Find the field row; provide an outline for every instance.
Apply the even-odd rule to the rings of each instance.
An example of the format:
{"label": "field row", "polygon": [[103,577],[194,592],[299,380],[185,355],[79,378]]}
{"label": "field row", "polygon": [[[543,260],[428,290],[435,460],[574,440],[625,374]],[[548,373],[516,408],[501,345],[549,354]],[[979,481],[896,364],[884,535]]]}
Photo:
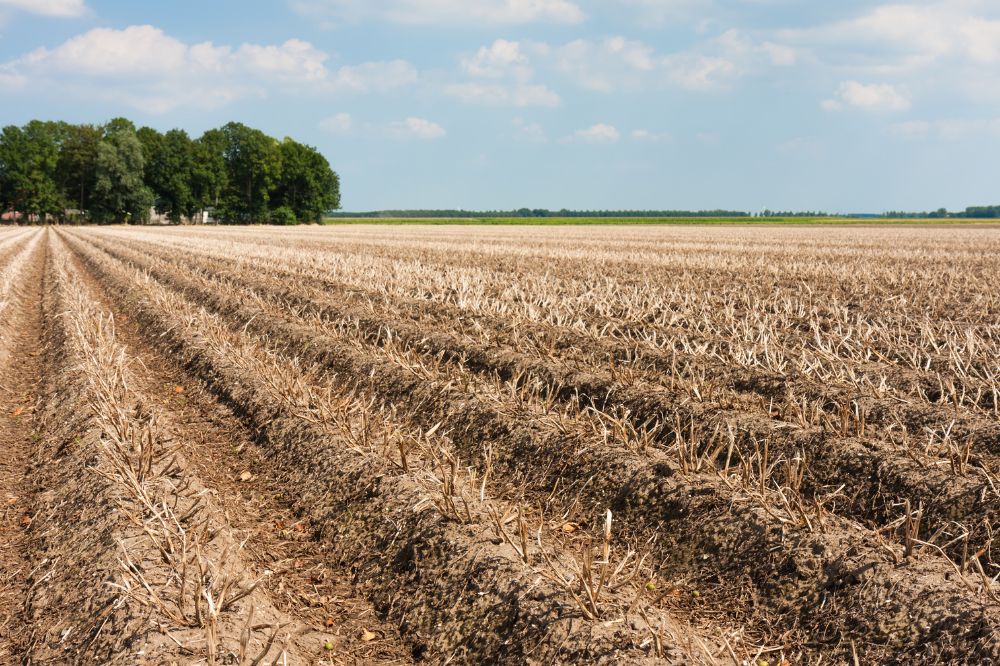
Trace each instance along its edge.
{"label": "field row", "polygon": [[763,663],[941,663],[1000,660],[1000,588],[992,549],[1000,499],[995,478],[1000,447],[997,395],[1000,295],[989,255],[999,244],[994,232],[800,230],[602,230],[392,229],[351,227],[337,230],[68,229],[0,234],[0,303],[13,303],[24,341],[35,335],[41,386],[36,408],[14,420],[33,489],[15,505],[20,557],[44,564],[10,587],[31,610],[35,632],[8,645],[11,654],[115,663],[203,659],[211,663]]}
{"label": "field row", "polygon": [[[632,540],[626,551],[642,549],[671,590],[694,584],[701,607],[680,611],[715,615],[714,623],[747,634],[761,646],[790,646],[789,656],[828,653],[830,645],[816,646],[816,635],[832,635],[830,627],[849,627],[856,644],[884,644],[904,635],[890,620],[902,601],[886,590],[906,589],[911,623],[926,607],[926,625],[956,640],[955,628],[943,629],[938,618],[945,594],[969,595],[970,608],[993,602],[976,570],[992,561],[979,552],[989,541],[993,525],[978,519],[995,515],[990,476],[956,468],[959,459],[943,468],[902,451],[886,451],[866,429],[864,412],[839,415],[835,424],[803,425],[795,432],[728,382],[709,382],[736,396],[698,400],[699,386],[617,377],[601,364],[582,365],[560,357],[560,351],[489,361],[510,351],[508,344],[489,345],[491,329],[474,344],[455,330],[429,347],[419,345],[420,318],[410,316],[411,331],[400,330],[406,318],[372,298],[367,319],[350,302],[305,289],[293,300],[299,282],[275,272],[268,281],[268,264],[219,270],[221,256],[209,257],[198,272],[197,251],[164,251],[136,240],[136,250],[87,235],[75,248],[94,271],[139,270],[163,288],[209,310],[238,334],[264,336],[284,358],[309,364],[317,377],[346,378],[353,391],[391,415],[393,423],[443,434],[458,459],[467,461],[476,475],[498,478],[490,494],[512,503],[518,512],[559,516],[590,544],[602,544],[602,516],[610,508],[616,525]],[[859,607],[888,618],[868,637],[853,627]],[[317,275],[325,253],[297,250]],[[242,257],[238,239],[228,241],[229,257]],[[935,549],[944,546],[963,574],[957,575],[950,560]],[[981,633],[964,638],[981,651]],[[917,507],[946,491],[944,501]],[[880,477],[870,478],[873,462],[882,468]],[[933,536],[933,546],[915,543]]]}

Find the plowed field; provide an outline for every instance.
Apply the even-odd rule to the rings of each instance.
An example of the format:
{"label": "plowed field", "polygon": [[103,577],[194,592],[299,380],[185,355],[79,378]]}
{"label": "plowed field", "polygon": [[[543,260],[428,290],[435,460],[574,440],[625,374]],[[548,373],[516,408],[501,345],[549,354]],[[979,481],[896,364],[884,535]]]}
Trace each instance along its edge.
{"label": "plowed field", "polygon": [[996,228],[521,228],[355,226],[323,229],[203,228],[0,228],[0,663],[161,664],[754,664],[995,663],[1000,661],[1000,563],[992,555],[1000,508],[1000,234]]}

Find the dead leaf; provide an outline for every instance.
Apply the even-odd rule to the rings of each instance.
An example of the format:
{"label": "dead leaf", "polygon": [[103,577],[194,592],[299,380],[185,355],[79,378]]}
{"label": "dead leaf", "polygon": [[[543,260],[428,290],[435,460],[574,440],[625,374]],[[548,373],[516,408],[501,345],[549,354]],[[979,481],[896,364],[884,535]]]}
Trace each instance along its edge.
{"label": "dead leaf", "polygon": [[325,621],[325,626],[329,628],[334,626],[335,622],[334,618],[330,617],[327,617]]}
{"label": "dead leaf", "polygon": [[25,411],[23,407],[17,407],[12,411],[11,415],[15,418],[21,416],[24,412]]}
{"label": "dead leaf", "polygon": [[365,642],[369,642],[377,638],[377,634],[366,629],[364,629],[362,635],[362,640]]}
{"label": "dead leaf", "polygon": [[561,531],[565,533],[574,533],[579,527],[578,523],[568,522],[561,526]]}
{"label": "dead leaf", "polygon": [[28,526],[32,523],[32,519],[31,516],[26,514],[22,517],[21,521],[21,525],[24,526]]}

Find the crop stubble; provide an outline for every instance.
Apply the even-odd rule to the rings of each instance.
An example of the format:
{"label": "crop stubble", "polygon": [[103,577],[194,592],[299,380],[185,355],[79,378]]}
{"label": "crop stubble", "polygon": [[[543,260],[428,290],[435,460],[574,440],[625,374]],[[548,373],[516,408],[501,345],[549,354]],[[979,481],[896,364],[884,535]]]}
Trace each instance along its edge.
{"label": "crop stubble", "polygon": [[[1000,658],[993,538],[998,519],[1000,329],[995,229],[489,229],[352,227],[343,229],[75,229],[0,233],[0,265],[12,284],[44,269],[42,397],[33,456],[50,462],[34,478],[34,518],[17,540],[20,557],[43,565],[24,584],[41,639],[6,649],[121,660],[172,656],[312,662],[695,663],[977,662]],[[96,580],[107,619],[99,628],[71,591]],[[329,594],[298,605],[314,578],[325,582],[350,612],[333,613]],[[312,538],[293,547],[276,534],[288,522]],[[172,382],[198,399],[156,395]],[[77,516],[79,536],[58,531]],[[219,424],[197,437],[199,418]]]}

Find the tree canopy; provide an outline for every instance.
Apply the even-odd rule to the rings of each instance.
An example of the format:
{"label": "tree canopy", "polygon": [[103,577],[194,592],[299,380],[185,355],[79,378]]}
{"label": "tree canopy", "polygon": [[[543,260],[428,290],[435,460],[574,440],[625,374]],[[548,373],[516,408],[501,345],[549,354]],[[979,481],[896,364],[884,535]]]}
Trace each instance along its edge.
{"label": "tree canopy", "polygon": [[15,212],[27,220],[72,220],[99,223],[140,223],[148,221],[153,210],[175,224],[207,210],[218,222],[234,224],[276,223],[283,224],[319,222],[323,214],[340,206],[339,178],[325,157],[314,148],[287,138],[280,140],[235,121],[195,139],[179,128],[162,133],[150,127],[137,128],[129,119],[116,118],[101,126],[32,121],[22,127],[8,126],[0,130],[0,212]]}

